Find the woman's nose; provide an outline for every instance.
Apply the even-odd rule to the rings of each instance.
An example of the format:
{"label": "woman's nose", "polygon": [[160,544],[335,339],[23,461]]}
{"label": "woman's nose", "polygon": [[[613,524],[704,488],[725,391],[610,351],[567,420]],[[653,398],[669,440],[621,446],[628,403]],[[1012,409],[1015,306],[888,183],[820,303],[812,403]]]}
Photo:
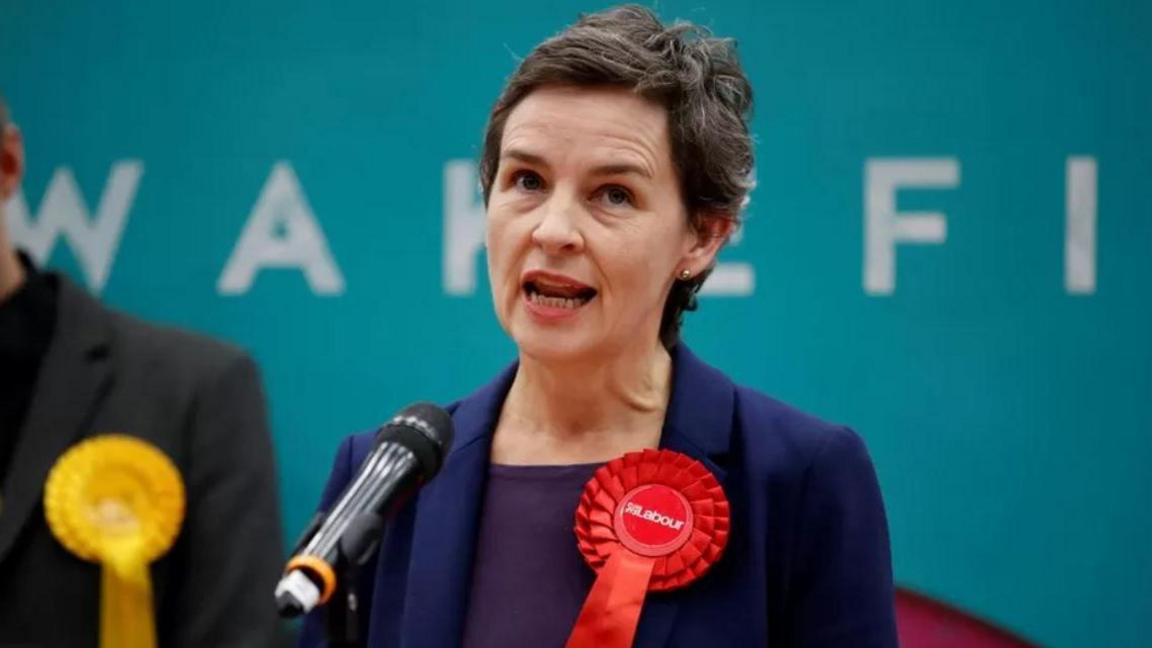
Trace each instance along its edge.
{"label": "woman's nose", "polygon": [[548,254],[570,254],[582,251],[584,242],[578,227],[578,214],[579,206],[576,201],[554,195],[541,207],[542,215],[532,234],[532,241]]}

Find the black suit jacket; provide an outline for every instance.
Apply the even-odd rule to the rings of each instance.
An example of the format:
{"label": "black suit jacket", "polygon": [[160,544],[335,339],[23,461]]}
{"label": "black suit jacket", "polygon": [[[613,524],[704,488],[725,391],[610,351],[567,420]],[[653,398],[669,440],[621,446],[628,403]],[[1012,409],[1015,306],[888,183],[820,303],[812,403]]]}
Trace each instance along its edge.
{"label": "black suit jacket", "polygon": [[59,277],[56,333],[43,361],[35,391],[2,489],[4,501],[0,516],[0,646],[97,646],[99,634],[100,567],[72,556],[54,539],[43,516],[43,486],[50,469],[64,451],[86,437],[113,432],[138,436],[159,448],[175,462],[184,480],[187,500],[186,516],[174,547],[152,567],[157,629],[161,647],[265,646],[274,642],[279,630],[271,593],[283,558],[273,455],[259,378],[253,362],[240,351],[205,338],[155,326],[109,310],[65,278]]}

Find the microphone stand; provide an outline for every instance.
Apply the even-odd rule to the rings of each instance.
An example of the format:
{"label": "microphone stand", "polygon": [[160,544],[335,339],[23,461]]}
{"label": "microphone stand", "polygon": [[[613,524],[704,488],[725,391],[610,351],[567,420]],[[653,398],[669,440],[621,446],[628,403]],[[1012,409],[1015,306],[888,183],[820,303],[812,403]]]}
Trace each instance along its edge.
{"label": "microphone stand", "polygon": [[363,513],[351,522],[339,543],[338,575],[336,588],[326,607],[326,626],[328,646],[332,648],[358,648],[361,644],[359,599],[357,593],[359,570],[374,554],[383,526],[383,518],[377,513]]}

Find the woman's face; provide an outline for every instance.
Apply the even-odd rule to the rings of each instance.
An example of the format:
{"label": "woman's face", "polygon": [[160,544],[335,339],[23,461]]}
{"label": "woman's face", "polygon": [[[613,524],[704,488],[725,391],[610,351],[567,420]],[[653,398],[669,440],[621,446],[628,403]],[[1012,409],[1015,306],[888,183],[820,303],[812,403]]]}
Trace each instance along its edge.
{"label": "woman's face", "polygon": [[686,267],[695,275],[709,265],[721,239],[714,237],[699,238],[688,223],[671,154],[666,109],[625,89],[540,88],[523,99],[508,117],[503,134],[499,162],[488,205],[488,264],[495,308],[502,325],[524,353],[543,359],[582,359],[597,354],[613,354],[637,345],[656,344],[665,298],[677,274]]}

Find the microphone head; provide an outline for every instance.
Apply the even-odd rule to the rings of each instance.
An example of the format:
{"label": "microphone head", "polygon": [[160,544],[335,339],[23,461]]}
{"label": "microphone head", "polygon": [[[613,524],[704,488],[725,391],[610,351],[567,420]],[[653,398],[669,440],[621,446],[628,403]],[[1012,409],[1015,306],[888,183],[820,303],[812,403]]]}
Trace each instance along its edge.
{"label": "microphone head", "polygon": [[430,479],[436,475],[451,447],[454,435],[454,427],[452,417],[442,408],[429,402],[418,402],[404,408],[379,430],[376,443],[391,442],[396,443],[410,450],[415,456],[419,465],[421,476],[425,481]]}

